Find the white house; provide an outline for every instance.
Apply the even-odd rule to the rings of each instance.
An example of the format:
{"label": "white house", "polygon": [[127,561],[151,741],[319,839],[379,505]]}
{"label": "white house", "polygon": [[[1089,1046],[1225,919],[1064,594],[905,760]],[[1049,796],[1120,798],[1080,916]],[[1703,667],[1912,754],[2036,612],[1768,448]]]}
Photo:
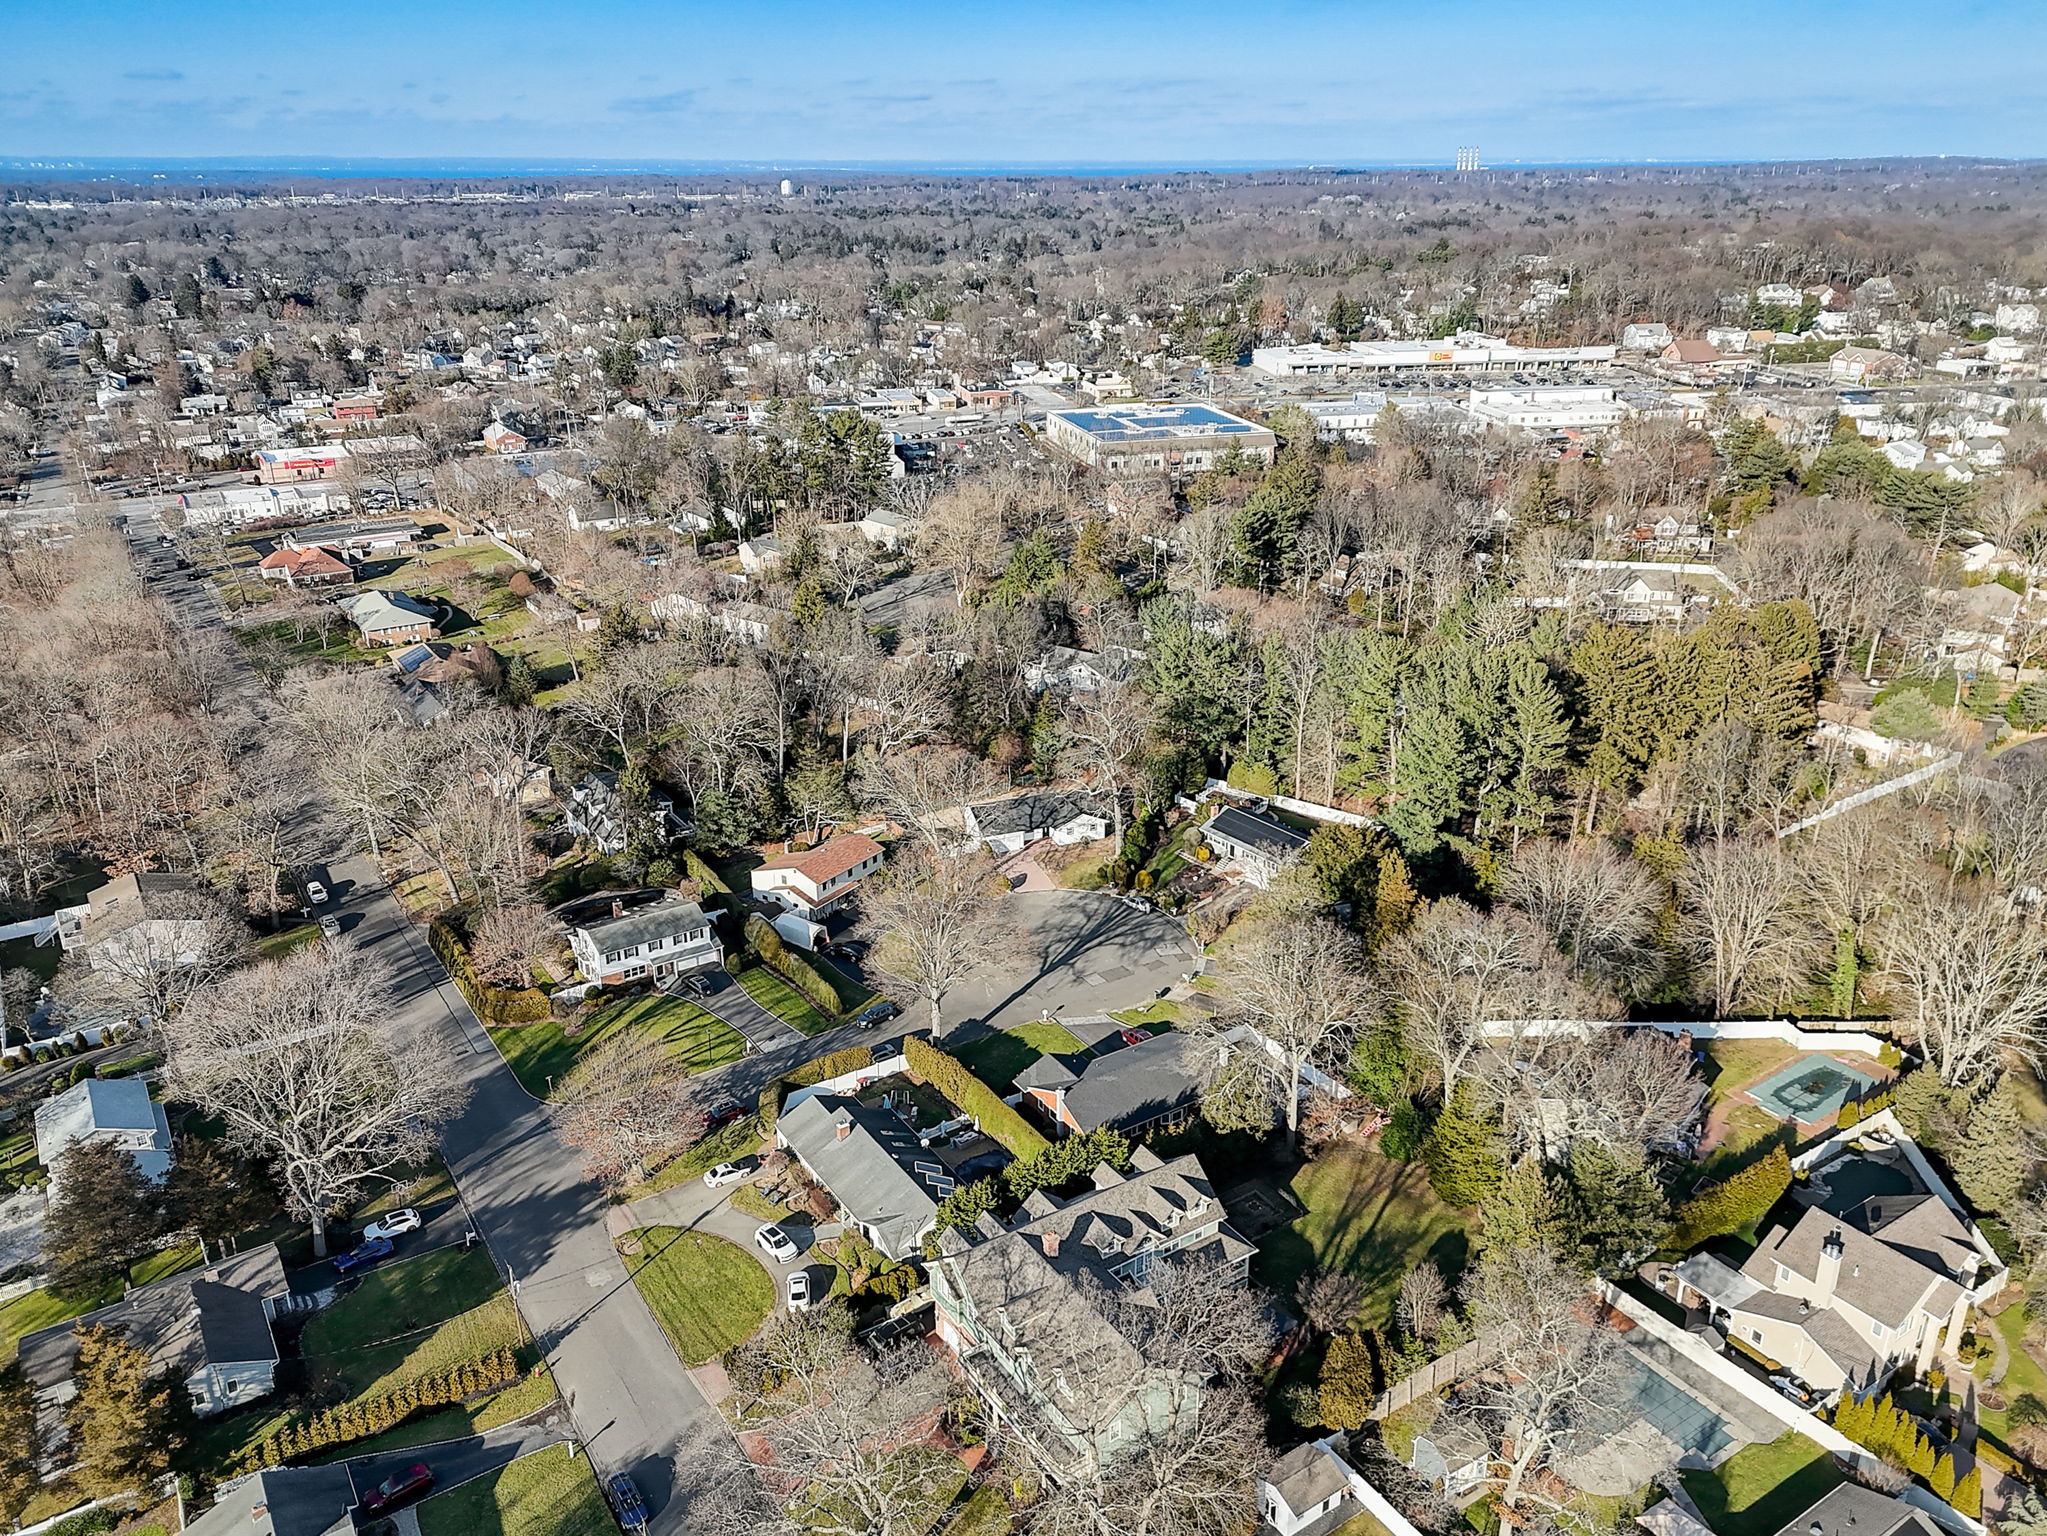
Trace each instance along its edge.
{"label": "white house", "polygon": [[792,913],[814,920],[836,909],[854,892],[861,880],[881,867],[884,851],[873,839],[858,833],[836,835],[811,850],[785,852],[753,870],[750,879],[755,895]]}
{"label": "white house", "polygon": [[723,952],[711,920],[696,902],[675,891],[602,894],[565,905],[555,911],[566,927],[571,950],[584,977],[608,986],[649,978],[657,982],[723,964]]}
{"label": "white house", "polygon": [[1634,351],[1659,352],[1673,341],[1673,334],[1667,324],[1659,322],[1646,322],[1626,325],[1622,331],[1620,345],[1622,349]]}
{"label": "white house", "polygon": [[34,1118],[37,1158],[49,1172],[53,1192],[62,1178],[62,1156],[81,1140],[108,1143],[132,1155],[144,1177],[160,1183],[172,1166],[172,1140],[165,1109],[149,1093],[147,1082],[136,1078],[86,1079],[38,1105]]}
{"label": "white house", "polygon": [[1035,842],[1048,840],[1060,846],[1107,837],[1108,821],[1088,796],[1067,791],[1041,791],[964,807],[964,819],[969,833],[998,855],[1015,852]]}
{"label": "white house", "polygon": [[1276,1536],[1301,1536],[1309,1531],[1328,1532],[1340,1527],[1360,1509],[1351,1492],[1351,1475],[1335,1450],[1326,1442],[1308,1442],[1279,1459],[1259,1481],[1259,1506],[1263,1523]]}
{"label": "white house", "polygon": [[1202,829],[1202,838],[1222,862],[1235,862],[1246,881],[1263,889],[1306,845],[1309,835],[1258,811],[1223,805]]}

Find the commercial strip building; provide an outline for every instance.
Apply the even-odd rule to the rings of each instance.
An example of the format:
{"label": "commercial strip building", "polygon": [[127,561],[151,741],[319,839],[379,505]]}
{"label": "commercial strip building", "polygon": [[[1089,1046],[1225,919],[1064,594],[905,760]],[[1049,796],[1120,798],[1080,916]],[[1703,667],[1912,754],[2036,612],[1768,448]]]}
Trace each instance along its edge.
{"label": "commercial strip building", "polygon": [[1233,451],[1270,464],[1277,446],[1277,436],[1267,428],[1208,404],[1166,404],[1106,405],[1102,407],[1049,412],[1044,426],[1045,440],[1083,462],[1108,474],[1178,473],[1202,471]]}
{"label": "commercial strip building", "polygon": [[1520,347],[1478,332],[1461,332],[1451,338],[1438,340],[1363,341],[1337,345],[1309,344],[1259,348],[1252,351],[1252,369],[1271,376],[1285,378],[1358,375],[1407,370],[1490,370],[1509,371],[1584,366],[1613,362],[1618,350],[1615,346],[1540,348]]}

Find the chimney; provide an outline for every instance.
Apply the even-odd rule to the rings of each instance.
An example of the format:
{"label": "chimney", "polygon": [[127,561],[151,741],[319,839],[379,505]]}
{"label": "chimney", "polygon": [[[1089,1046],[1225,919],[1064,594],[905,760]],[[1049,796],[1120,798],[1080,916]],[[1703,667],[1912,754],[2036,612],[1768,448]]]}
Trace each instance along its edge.
{"label": "chimney", "polygon": [[835,1129],[835,1139],[844,1140],[849,1136],[852,1123],[850,1115],[846,1110],[841,1109],[833,1115],[833,1122]]}
{"label": "chimney", "polygon": [[1059,1252],[1060,1242],[1059,1236],[1055,1231],[1047,1230],[1042,1235],[1042,1244],[1044,1253],[1047,1258],[1056,1258]]}
{"label": "chimney", "polygon": [[1813,1304],[1823,1307],[1830,1305],[1836,1289],[1845,1247],[1840,1227],[1836,1226],[1821,1243],[1816,1283],[1817,1293]]}
{"label": "chimney", "polygon": [[618,898],[614,898],[612,905],[612,912],[611,914],[613,918],[621,918],[625,915],[625,911],[622,899]]}

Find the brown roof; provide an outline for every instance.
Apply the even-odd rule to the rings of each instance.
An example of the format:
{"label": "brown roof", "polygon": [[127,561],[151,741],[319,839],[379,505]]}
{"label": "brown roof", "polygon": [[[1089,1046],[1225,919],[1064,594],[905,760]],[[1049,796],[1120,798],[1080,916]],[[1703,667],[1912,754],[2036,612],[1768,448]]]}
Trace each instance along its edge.
{"label": "brown roof", "polygon": [[1721,353],[1710,343],[1703,340],[1679,340],[1673,342],[1665,351],[1665,357],[1683,363],[1707,363],[1721,360]]}
{"label": "brown roof", "polygon": [[260,569],[285,571],[294,576],[349,574],[351,568],[328,546],[314,546],[302,549],[278,548],[259,562]]}
{"label": "brown roof", "polygon": [[761,870],[794,870],[820,886],[868,860],[880,856],[883,850],[877,842],[862,834],[839,834],[810,851],[785,853],[760,865]]}

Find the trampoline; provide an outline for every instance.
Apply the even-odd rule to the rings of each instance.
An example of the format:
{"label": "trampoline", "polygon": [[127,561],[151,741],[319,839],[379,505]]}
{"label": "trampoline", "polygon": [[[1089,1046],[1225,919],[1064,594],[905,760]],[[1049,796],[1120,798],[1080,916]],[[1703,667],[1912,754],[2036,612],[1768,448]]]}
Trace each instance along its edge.
{"label": "trampoline", "polygon": [[1875,1083],[1876,1077],[1823,1054],[1801,1058],[1747,1091],[1754,1101],[1782,1119],[1806,1123],[1817,1122],[1838,1111],[1849,1098],[1860,1096]]}

